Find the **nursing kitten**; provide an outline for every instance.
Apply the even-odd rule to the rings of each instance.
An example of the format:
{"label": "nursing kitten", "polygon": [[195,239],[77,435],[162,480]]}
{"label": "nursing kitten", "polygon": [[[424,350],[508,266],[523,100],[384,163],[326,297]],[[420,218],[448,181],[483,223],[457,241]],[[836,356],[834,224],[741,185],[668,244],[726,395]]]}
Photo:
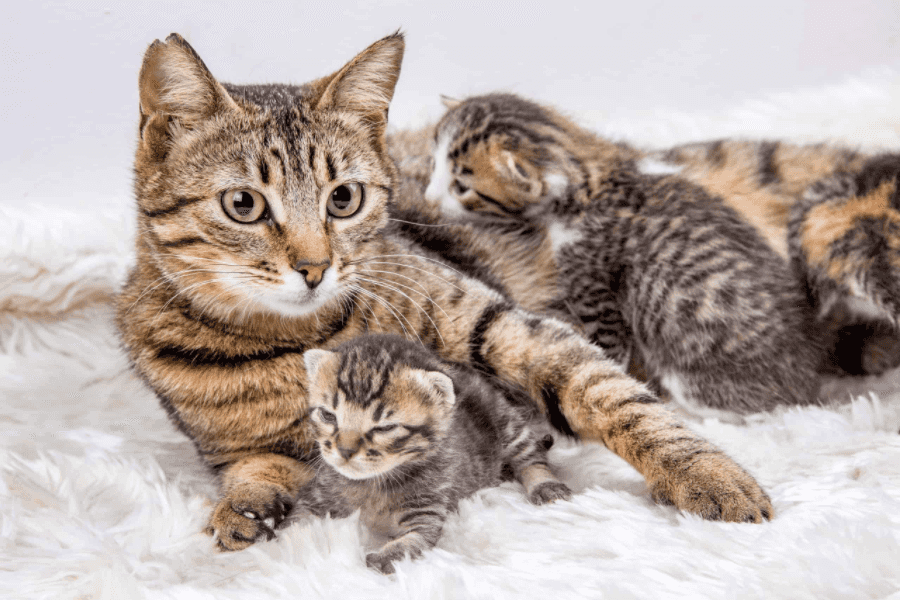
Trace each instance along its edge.
{"label": "nursing kitten", "polygon": [[540,435],[533,403],[517,406],[470,368],[445,363],[415,343],[396,336],[369,335],[344,343],[333,351],[308,350],[304,355],[309,385],[309,422],[323,462],[314,480],[299,490],[298,508],[306,508],[316,514],[344,517],[361,508],[363,521],[393,538],[379,550],[366,556],[366,564],[385,573],[393,572],[392,562],[408,555],[415,558],[438,542],[445,519],[463,497],[501,482],[505,466],[524,485],[528,499],[537,505],[571,497],[571,490],[554,477],[545,459],[552,437]]}
{"label": "nursing kitten", "polygon": [[[591,339],[624,365],[635,358],[653,380],[686,405],[749,412],[816,401],[821,370],[882,370],[900,362],[897,340],[900,257],[896,176],[900,161],[890,156],[867,162],[855,153],[824,147],[800,149],[787,146],[724,142],[680,147],[654,156],[595,136],[550,109],[510,94],[495,94],[453,103],[434,131],[433,164],[425,195],[440,214],[412,205],[397,210],[398,217],[414,223],[460,218],[443,234],[465,239],[491,234],[503,250],[492,258],[502,283],[518,278],[524,301],[537,290],[543,305],[528,308],[568,313]],[[861,321],[875,336],[860,340],[844,335]],[[535,269],[508,268],[518,257],[534,259]],[[830,172],[838,175],[810,188],[812,182]],[[556,293],[545,292],[550,280]]]}
{"label": "nursing kitten", "polygon": [[122,341],[135,369],[157,396],[177,427],[193,441],[201,457],[219,475],[223,494],[214,506],[208,528],[223,549],[238,550],[271,535],[312,477],[315,439],[308,421],[308,382],[302,354],[311,349],[329,349],[366,333],[394,333],[416,340],[445,360],[469,365],[521,390],[556,424],[582,439],[602,442],[644,474],[652,497],[712,519],[761,522],[772,514],[771,502],[755,480],[722,452],[686,428],[648,390],[564,322],[524,310],[489,282],[489,271],[473,261],[465,274],[389,222],[389,206],[413,189],[402,183],[384,144],[388,107],[398,77],[405,43],[399,33],[374,43],[335,73],[303,85],[230,85],[218,83],[193,49],[176,34],[147,48],[139,78],[140,118],[135,167],[137,208],[136,263],[119,298],[117,319]]}

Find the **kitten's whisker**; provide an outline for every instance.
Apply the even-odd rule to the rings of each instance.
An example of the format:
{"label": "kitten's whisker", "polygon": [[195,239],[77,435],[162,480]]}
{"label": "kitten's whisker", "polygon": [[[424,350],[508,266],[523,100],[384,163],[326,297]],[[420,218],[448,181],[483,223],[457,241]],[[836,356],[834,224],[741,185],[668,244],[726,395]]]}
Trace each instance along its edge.
{"label": "kitten's whisker", "polygon": [[[370,283],[381,286],[396,292],[406,298],[416,306],[431,323],[434,329],[441,341],[442,346],[446,346],[445,342],[436,323],[422,306],[408,295],[399,289],[380,280],[364,278],[359,278]],[[420,342],[424,343],[418,335]],[[434,305],[433,300],[431,305]]]}

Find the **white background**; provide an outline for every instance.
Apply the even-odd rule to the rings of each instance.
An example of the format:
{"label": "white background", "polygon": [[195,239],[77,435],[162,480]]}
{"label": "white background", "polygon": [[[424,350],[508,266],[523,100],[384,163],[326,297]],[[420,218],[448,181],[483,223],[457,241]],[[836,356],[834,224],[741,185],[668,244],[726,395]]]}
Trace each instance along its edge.
{"label": "white background", "polygon": [[40,202],[84,208],[131,201],[131,165],[137,118],[137,73],[147,44],[176,30],[189,40],[219,80],[234,82],[303,82],[333,71],[373,41],[401,27],[407,36],[407,53],[390,117],[394,127],[418,125],[440,115],[439,93],[458,97],[495,90],[513,91],[549,102],[594,124],[610,120],[647,118],[659,110],[714,114],[746,98],[762,97],[776,91],[838,83],[876,68],[900,69],[900,2],[889,0],[761,0],[739,3],[706,0],[607,2],[526,1],[497,3],[483,1],[405,2],[349,2],[233,3],[204,1],[187,2],[121,3],[20,3],[0,20],[0,140],[0,174],[4,188],[1,202]]}

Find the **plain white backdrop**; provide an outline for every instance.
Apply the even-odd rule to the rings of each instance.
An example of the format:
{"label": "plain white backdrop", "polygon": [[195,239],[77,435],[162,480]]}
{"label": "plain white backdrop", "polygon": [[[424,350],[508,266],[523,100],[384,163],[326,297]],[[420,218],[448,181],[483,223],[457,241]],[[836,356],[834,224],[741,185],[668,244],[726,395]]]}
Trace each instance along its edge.
{"label": "plain white backdrop", "polygon": [[591,125],[650,117],[657,111],[715,114],[741,100],[784,90],[832,84],[884,67],[900,70],[900,3],[888,0],[758,0],[754,2],[723,2],[716,0],[583,2],[522,0],[517,2],[449,1],[381,1],[219,2],[201,0],[191,2],[19,3],[0,19],[0,177],[5,189],[0,203],[36,202],[85,208],[98,204],[130,202],[131,165],[137,121],[137,74],[146,45],[175,31],[189,40],[218,79],[237,83],[286,82],[301,83],[334,70],[373,41],[400,28],[407,33],[407,53],[390,116],[393,127],[415,126],[440,115],[439,93],[458,97],[500,89],[523,94],[554,104]]}

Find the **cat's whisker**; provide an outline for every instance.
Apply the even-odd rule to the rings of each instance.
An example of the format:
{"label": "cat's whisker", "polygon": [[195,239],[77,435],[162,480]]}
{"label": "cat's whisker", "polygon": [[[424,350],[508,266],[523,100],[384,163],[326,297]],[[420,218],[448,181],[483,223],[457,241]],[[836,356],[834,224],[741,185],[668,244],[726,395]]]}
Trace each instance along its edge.
{"label": "cat's whisker", "polygon": [[[371,291],[359,286],[360,293],[372,298],[386,307],[395,318],[402,329],[406,338],[411,339],[408,331],[403,323],[400,319],[403,315],[396,310],[390,303]],[[411,323],[407,322],[412,327]]]}
{"label": "cat's whisker", "polygon": [[[368,309],[370,313],[375,319],[379,327],[379,329],[383,331],[384,329],[377,314],[369,303],[365,299],[360,297],[357,297],[354,299],[363,302]],[[359,292],[364,290],[357,284],[350,283],[348,287],[353,290]],[[362,313],[367,323],[367,329],[371,330],[368,324],[368,320],[365,316],[365,310]]]}
{"label": "cat's whisker", "polygon": [[[358,274],[354,274],[357,279],[363,281],[389,289],[398,293],[404,296],[414,304],[430,319],[422,307],[407,295],[400,291],[395,289],[388,285],[380,283],[375,280],[362,277]],[[415,328],[403,312],[399,309],[397,309],[406,321],[411,330],[415,331]],[[425,345],[420,336],[416,332],[416,337],[423,346]],[[432,319],[432,323],[436,328],[436,325]],[[441,338],[442,343],[443,345],[443,338]]]}
{"label": "cat's whisker", "polygon": [[[360,280],[367,281],[375,285],[379,285],[396,292],[406,298],[416,306],[431,323],[441,342],[442,346],[445,346],[445,342],[441,334],[438,326],[425,309],[408,295],[392,285],[386,283],[382,280],[365,278],[359,277]],[[435,305],[433,301],[431,305]],[[421,343],[421,338],[419,338]]]}
{"label": "cat's whisker", "polygon": [[[469,291],[463,289],[449,280],[423,268],[402,263],[387,261],[379,261],[372,259],[368,259],[354,263],[360,265],[367,264],[376,264],[393,265],[416,270],[431,276],[455,288],[464,294],[468,295]],[[381,257],[373,257],[377,259]]]}
{"label": "cat's whisker", "polygon": [[[178,297],[206,285],[222,282],[232,282],[236,285],[231,286],[227,291],[234,289],[246,282],[233,282],[233,278],[213,278],[215,279],[206,280],[186,287],[179,290],[162,306],[154,317],[154,320],[159,317],[166,308]],[[207,302],[207,304],[211,304],[225,293],[225,290]],[[246,279],[253,279],[253,276],[242,276]]]}
{"label": "cat's whisker", "polygon": [[421,223],[403,220],[389,217],[387,220],[419,226],[428,227],[445,227],[454,225],[454,223],[429,224],[425,223]]}
{"label": "cat's whisker", "polygon": [[[188,270],[183,270],[168,274],[165,274],[149,283],[135,301],[129,307],[125,312],[129,312],[145,295],[152,292],[167,283],[176,283],[176,280],[190,274],[197,273],[231,274],[245,276],[250,274],[242,272],[236,272],[201,269],[192,269]],[[156,281],[161,283],[153,285]]]}
{"label": "cat's whisker", "polygon": [[401,274],[390,271],[374,270],[366,267],[366,273],[379,273],[402,277],[409,280],[414,283],[415,283],[425,291],[424,293],[398,282],[390,282],[403,288],[419,294],[428,300],[434,306],[441,310],[448,319],[450,318],[446,311],[438,304],[434,300],[423,285],[412,278]]}

